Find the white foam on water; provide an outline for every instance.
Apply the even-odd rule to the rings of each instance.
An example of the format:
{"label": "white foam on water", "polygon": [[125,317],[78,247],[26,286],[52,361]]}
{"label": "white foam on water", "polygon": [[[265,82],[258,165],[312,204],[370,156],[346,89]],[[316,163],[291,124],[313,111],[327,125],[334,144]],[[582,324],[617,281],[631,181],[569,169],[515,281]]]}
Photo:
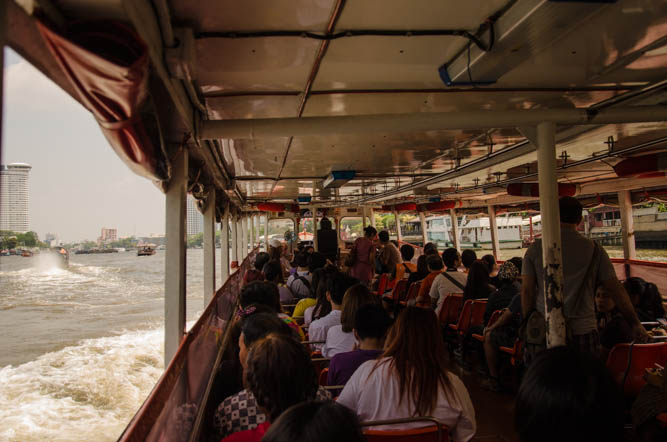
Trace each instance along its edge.
{"label": "white foam on water", "polygon": [[150,392],[163,370],[163,329],[154,330],[129,332],[118,336],[83,340],[77,345],[43,355],[33,361],[17,366],[0,367],[0,441],[59,441],[116,440]]}

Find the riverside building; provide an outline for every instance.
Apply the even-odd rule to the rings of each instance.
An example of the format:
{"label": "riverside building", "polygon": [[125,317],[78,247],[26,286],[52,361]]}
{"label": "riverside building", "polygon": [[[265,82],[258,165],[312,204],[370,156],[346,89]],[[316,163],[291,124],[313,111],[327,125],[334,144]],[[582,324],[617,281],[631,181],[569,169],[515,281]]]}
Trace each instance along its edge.
{"label": "riverside building", "polygon": [[24,163],[13,163],[6,165],[0,165],[0,230],[9,230],[23,233],[29,231],[30,227],[29,218],[29,173],[32,167]]}

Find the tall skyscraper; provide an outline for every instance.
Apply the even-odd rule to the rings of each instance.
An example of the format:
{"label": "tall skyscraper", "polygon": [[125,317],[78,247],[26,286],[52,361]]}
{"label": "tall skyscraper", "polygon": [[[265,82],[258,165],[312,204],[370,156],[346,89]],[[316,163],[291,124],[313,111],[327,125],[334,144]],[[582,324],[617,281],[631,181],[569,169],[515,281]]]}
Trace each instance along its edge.
{"label": "tall skyscraper", "polygon": [[192,196],[188,194],[187,199],[187,235],[195,235],[203,232],[203,216],[197,208],[197,202]]}
{"label": "tall skyscraper", "polygon": [[29,173],[32,167],[24,163],[15,163],[6,165],[0,165],[0,230],[9,230],[23,233],[30,230],[29,215]]}

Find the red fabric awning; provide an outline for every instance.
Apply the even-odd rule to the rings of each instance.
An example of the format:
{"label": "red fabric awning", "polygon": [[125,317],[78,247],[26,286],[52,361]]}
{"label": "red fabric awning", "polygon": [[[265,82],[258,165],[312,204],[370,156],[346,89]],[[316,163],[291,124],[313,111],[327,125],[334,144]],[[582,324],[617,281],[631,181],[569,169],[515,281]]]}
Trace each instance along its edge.
{"label": "red fabric awning", "polygon": [[151,110],[151,102],[147,87],[149,74],[147,47],[135,32],[124,25],[111,21],[78,22],[68,26],[66,32],[58,33],[40,21],[37,26],[47,45],[76,91],[80,102],[93,113],[109,143],[122,160],[137,174],[155,180],[169,180],[170,168],[168,158],[164,150],[156,116]]}

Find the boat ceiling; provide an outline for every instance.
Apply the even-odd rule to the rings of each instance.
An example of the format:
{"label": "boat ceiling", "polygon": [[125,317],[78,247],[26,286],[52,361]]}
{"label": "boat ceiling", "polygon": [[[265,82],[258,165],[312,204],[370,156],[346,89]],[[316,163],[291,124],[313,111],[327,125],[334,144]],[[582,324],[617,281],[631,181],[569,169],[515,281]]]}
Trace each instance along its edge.
{"label": "boat ceiling", "polygon": [[[189,104],[201,120],[277,118],[495,110],[593,108],[667,103],[667,0],[622,0],[604,3],[533,0],[352,0],[262,0],[199,2],[188,0],[154,1],[108,1],[53,0],[53,4],[67,20],[109,18],[130,22],[144,39],[154,37],[131,12],[139,4],[155,4],[155,24],[166,10],[160,30],[179,34],[181,29],[192,30],[194,51],[189,67],[193,75],[184,80],[194,91]],[[262,201],[294,202],[299,195],[311,195],[317,205],[341,205],[393,203],[407,199],[425,200],[434,196],[466,200],[467,204],[482,206],[526,200],[505,195],[506,182],[536,182],[536,152],[518,148],[528,143],[524,129],[492,129],[261,138],[202,140],[196,134],[189,145],[195,165],[201,164],[200,180],[225,184],[225,192],[235,204],[247,207]],[[604,188],[612,192],[619,181],[611,167],[623,157],[667,148],[667,122],[558,128],[559,180],[584,184],[581,190]],[[357,176],[338,190],[322,189],[324,177],[338,170],[354,170]],[[166,140],[182,140],[188,124],[177,121],[163,129]],[[503,160],[480,169],[469,166],[505,150]],[[665,179],[633,180],[634,188],[667,185]],[[159,103],[175,98],[163,87],[151,88]],[[444,66],[453,83],[445,85],[438,69]]]}

